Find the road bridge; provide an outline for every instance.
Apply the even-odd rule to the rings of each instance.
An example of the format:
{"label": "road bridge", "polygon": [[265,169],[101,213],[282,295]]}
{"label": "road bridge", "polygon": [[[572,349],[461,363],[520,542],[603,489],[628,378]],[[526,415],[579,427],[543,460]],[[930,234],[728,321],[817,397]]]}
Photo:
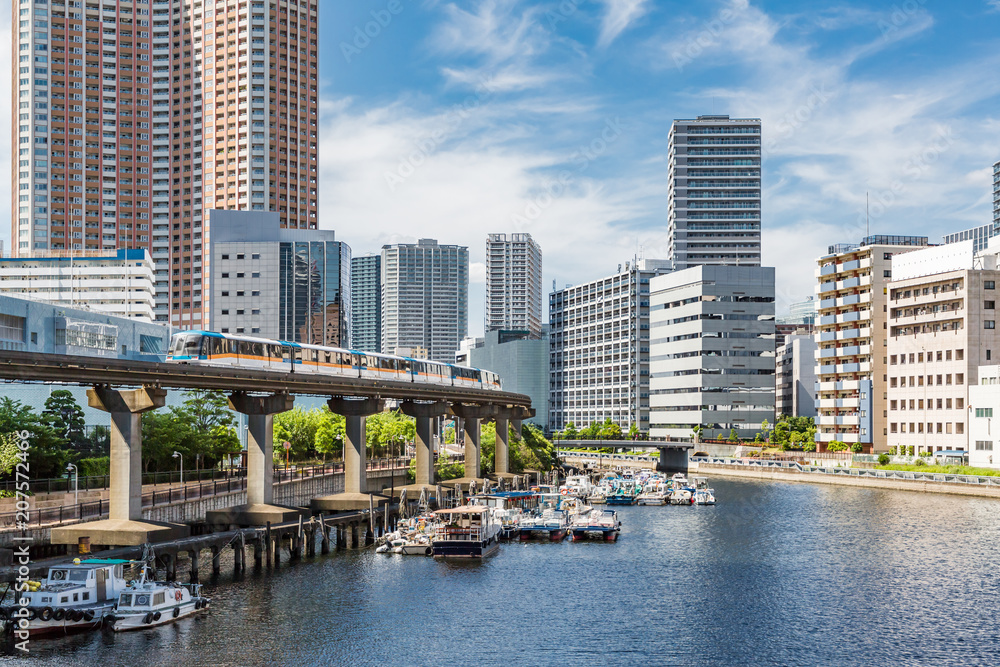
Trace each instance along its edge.
{"label": "road bridge", "polygon": [[[345,492],[317,499],[312,511],[343,511],[367,509],[369,501],[366,466],[365,419],[383,409],[387,399],[398,402],[402,411],[416,419],[416,485],[422,488],[435,484],[432,447],[435,421],[446,414],[464,419],[466,432],[478,432],[481,421],[494,421],[496,430],[495,474],[508,476],[508,423],[519,431],[521,420],[533,416],[529,397],[521,394],[476,388],[220,366],[111,359],[6,351],[0,361],[0,381],[88,385],[88,405],[111,414],[109,519],[51,529],[53,544],[76,544],[85,537],[94,545],[125,546],[183,538],[188,532],[186,525],[144,520],[142,514],[141,472],[142,468],[141,413],[163,407],[169,389],[204,389],[228,392],[230,408],[248,415],[249,424],[246,503],[209,513],[208,522],[238,526],[259,526],[293,521],[305,510],[273,503],[273,415],[292,409],[295,395],[326,396],[332,411],[346,416]],[[477,437],[473,439],[466,457],[467,472],[478,475],[480,456]]]}
{"label": "road bridge", "polygon": [[591,449],[595,450],[608,448],[633,450],[644,449],[655,449],[659,451],[659,461],[656,469],[666,472],[687,472],[689,452],[695,447],[693,443],[665,441],[598,440],[559,440],[554,443],[560,449]]}

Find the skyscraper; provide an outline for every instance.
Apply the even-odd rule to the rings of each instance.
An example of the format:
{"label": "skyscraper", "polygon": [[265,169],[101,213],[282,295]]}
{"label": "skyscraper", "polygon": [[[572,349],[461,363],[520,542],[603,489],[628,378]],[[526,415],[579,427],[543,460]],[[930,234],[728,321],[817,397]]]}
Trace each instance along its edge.
{"label": "skyscraper", "polygon": [[486,262],[487,288],[485,316],[485,330],[526,330],[532,338],[537,338],[541,335],[542,313],[542,251],[528,233],[502,234],[488,234]]}
{"label": "skyscraper", "polygon": [[706,264],[721,264],[759,266],[761,261],[761,178],[761,119],[731,119],[726,115],[710,115],[691,120],[674,120],[669,134],[668,199],[668,253],[675,270]]}
{"label": "skyscraper", "polygon": [[467,246],[441,245],[434,239],[421,239],[415,244],[396,244],[382,246],[382,351],[391,354],[398,348],[425,348],[429,359],[450,362],[468,330],[469,255]]}
{"label": "skyscraper", "polygon": [[352,329],[351,344],[357,350],[380,352],[382,348],[381,305],[381,254],[370,254],[365,256],[351,257],[351,279]]}
{"label": "skyscraper", "polygon": [[1000,234],[1000,161],[993,164],[993,223],[995,235]]}
{"label": "skyscraper", "polygon": [[317,5],[315,1],[202,3],[196,0],[136,0],[132,3],[86,4],[53,0],[47,4],[14,1],[16,75],[13,79],[15,112],[17,117],[12,232],[18,257],[52,251],[80,251],[138,247],[151,249],[157,272],[157,319],[185,328],[201,326],[209,305],[202,274],[207,273],[207,209],[240,209],[278,212],[283,227],[316,229],[317,123]]}

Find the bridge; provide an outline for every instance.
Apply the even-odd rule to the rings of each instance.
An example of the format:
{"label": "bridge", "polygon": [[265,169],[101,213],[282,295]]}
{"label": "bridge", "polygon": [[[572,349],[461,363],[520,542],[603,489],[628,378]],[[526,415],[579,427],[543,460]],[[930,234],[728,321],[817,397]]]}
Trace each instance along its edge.
{"label": "bridge", "polygon": [[330,410],[345,417],[344,492],[311,499],[312,512],[339,512],[367,509],[372,501],[367,477],[366,417],[383,411],[387,400],[397,401],[402,412],[416,419],[416,479],[408,489],[412,493],[434,489],[433,443],[434,423],[441,416],[454,416],[461,421],[465,437],[465,476],[448,484],[481,483],[480,424],[491,420],[496,426],[495,475],[509,478],[509,425],[519,434],[522,420],[534,415],[528,396],[509,392],[451,386],[239,368],[39,354],[6,350],[0,362],[0,381],[87,385],[88,405],[111,414],[110,479],[108,519],[52,528],[51,543],[72,545],[87,537],[92,545],[125,546],[183,538],[190,532],[186,525],[142,519],[142,467],[141,414],[164,406],[168,389],[203,389],[227,391],[231,408],[248,416],[246,503],[206,513],[206,521],[218,526],[259,526],[294,521],[304,510],[273,503],[273,415],[293,409],[295,395],[327,396]]}
{"label": "bridge", "polygon": [[585,449],[594,450],[611,448],[634,450],[642,449],[659,450],[659,460],[656,466],[658,470],[669,472],[687,472],[689,453],[695,444],[687,442],[632,440],[558,440],[553,442],[560,450],[575,449]]}

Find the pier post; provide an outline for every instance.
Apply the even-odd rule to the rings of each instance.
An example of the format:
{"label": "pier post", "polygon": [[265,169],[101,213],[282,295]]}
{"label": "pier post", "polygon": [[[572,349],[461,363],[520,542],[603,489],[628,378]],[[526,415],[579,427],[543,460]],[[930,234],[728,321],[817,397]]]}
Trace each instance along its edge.
{"label": "pier post", "polygon": [[416,459],[415,481],[417,485],[429,485],[434,483],[433,448],[433,442],[434,420],[448,412],[448,404],[443,401],[439,401],[428,403],[419,403],[412,401],[404,401],[400,406],[401,412],[416,419],[416,437],[415,441]]}
{"label": "pier post", "polygon": [[189,551],[189,555],[191,563],[190,570],[190,579],[191,583],[197,583],[199,580],[199,557],[200,553],[198,549],[196,548]]}
{"label": "pier post", "polygon": [[213,575],[219,575],[221,570],[221,564],[220,549],[216,544],[211,547],[212,559],[212,569]]}
{"label": "pier post", "polygon": [[335,525],[336,535],[336,550],[345,549],[347,546],[347,534],[346,527],[342,524]]}
{"label": "pier post", "polygon": [[301,558],[302,554],[304,534],[303,518],[300,514],[297,531],[293,542],[292,559],[295,560]]}
{"label": "pier post", "polygon": [[276,569],[280,565],[281,555],[282,533],[278,531],[274,534],[274,538],[270,548],[273,550],[273,564]]}
{"label": "pier post", "polygon": [[262,544],[263,538],[258,535],[255,540],[253,545],[254,551],[254,560],[255,568],[259,569],[262,567],[263,553],[264,549]]}
{"label": "pier post", "polygon": [[321,536],[321,553],[325,555],[329,553],[330,549],[330,538],[327,526],[326,527],[324,515],[321,513],[319,516],[319,521]]}
{"label": "pier post", "polygon": [[307,531],[306,556],[310,558],[314,557],[316,554],[316,526],[311,524]]}
{"label": "pier post", "polygon": [[234,541],[233,545],[234,569],[234,574],[242,572],[245,568],[245,553],[243,544],[239,541]]}
{"label": "pier post", "polygon": [[271,530],[271,523],[268,521],[266,525],[264,537],[265,542],[264,549],[265,551],[266,565],[269,569],[272,565],[272,558],[273,546]]}
{"label": "pier post", "polygon": [[349,541],[348,548],[353,549],[358,547],[359,543],[359,527],[356,522],[352,522],[349,527],[349,535],[348,539]]}

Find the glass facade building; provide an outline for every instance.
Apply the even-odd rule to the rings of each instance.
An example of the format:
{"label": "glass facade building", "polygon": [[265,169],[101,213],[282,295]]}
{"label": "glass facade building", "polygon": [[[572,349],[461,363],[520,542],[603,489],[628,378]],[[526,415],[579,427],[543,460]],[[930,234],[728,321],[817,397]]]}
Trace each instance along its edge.
{"label": "glass facade building", "polygon": [[381,276],[381,254],[370,254],[351,258],[351,269],[352,343],[355,349],[378,352],[382,351],[381,296],[382,287]]}

